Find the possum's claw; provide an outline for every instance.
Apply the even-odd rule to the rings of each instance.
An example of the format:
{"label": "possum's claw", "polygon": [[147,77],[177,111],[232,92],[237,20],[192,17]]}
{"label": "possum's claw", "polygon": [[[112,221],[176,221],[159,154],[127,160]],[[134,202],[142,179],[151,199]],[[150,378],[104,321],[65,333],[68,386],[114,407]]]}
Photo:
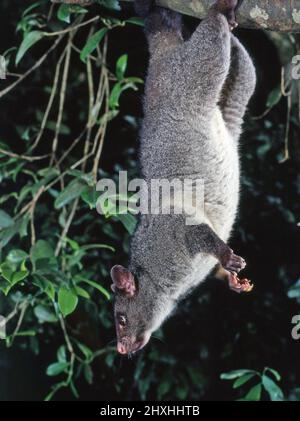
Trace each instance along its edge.
{"label": "possum's claw", "polygon": [[239,279],[235,273],[230,273],[228,278],[229,282],[229,288],[238,293],[242,293],[244,292],[248,293],[252,291],[254,287],[254,285],[247,279]]}

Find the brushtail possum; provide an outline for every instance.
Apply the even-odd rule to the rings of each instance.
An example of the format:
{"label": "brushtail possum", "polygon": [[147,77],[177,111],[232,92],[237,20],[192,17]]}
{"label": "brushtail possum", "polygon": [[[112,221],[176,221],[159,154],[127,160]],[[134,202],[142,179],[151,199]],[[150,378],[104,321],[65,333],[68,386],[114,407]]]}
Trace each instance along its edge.
{"label": "brushtail possum", "polygon": [[218,0],[188,40],[183,40],[181,16],[177,13],[154,5],[151,0],[135,0],[135,7],[140,16],[145,17],[145,29],[150,51],[150,60],[145,89],[144,118],[140,135],[140,161],[143,178],[149,183],[151,179],[165,179],[184,178],[204,180],[204,206],[197,225],[186,225],[183,216],[174,214],[142,215],[131,241],[131,253],[129,269],[116,265],[111,269],[112,288],[115,292],[115,316],[118,353],[127,354],[140,350],[149,340],[151,335],[173,311],[180,299],[202,282],[217,264],[222,267],[230,287],[237,292],[249,291],[252,287],[248,279],[240,280],[236,274],[245,267],[244,259],[236,255],[227,244],[237,211],[239,196],[239,168],[238,141],[247,104],[254,91],[256,79],[253,63],[245,49],[231,31],[236,26],[235,11],[240,2],[236,0]]}

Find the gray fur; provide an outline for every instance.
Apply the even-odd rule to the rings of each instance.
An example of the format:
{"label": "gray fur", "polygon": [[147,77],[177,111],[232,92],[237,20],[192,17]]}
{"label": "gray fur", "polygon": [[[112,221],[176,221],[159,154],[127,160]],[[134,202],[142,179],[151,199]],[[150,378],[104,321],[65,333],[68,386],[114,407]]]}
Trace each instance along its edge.
{"label": "gray fur", "polygon": [[[179,15],[160,8],[155,8],[146,19],[146,31],[151,56],[145,90],[144,117],[140,135],[140,161],[143,177],[148,182],[154,178],[181,178],[203,179],[205,183],[205,209],[198,226],[186,227],[183,216],[173,215],[154,215],[142,216],[131,242],[130,270],[135,277],[138,287],[138,292],[135,297],[129,299],[117,294],[115,311],[126,315],[127,320],[126,337],[142,337],[144,332],[151,334],[173,310],[180,299],[203,281],[219,260],[224,266],[233,253],[226,244],[236,216],[239,196],[239,171],[238,140],[246,107],[254,89],[256,80],[254,67],[248,54],[236,37],[231,34],[226,17],[213,6],[206,19],[202,21],[189,40],[184,42],[181,33],[181,20]],[[236,272],[243,267],[242,263]]]}

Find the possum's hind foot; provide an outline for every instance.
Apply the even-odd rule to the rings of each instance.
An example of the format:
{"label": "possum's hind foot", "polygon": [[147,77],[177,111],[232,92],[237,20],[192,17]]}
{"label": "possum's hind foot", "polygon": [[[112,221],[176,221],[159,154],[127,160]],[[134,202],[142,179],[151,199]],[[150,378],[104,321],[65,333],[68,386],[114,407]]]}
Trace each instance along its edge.
{"label": "possum's hind foot", "polygon": [[134,4],[135,10],[138,15],[139,16],[143,18],[147,17],[155,7],[155,1],[151,0],[135,0]]}
{"label": "possum's hind foot", "polygon": [[215,9],[226,16],[230,29],[231,30],[235,29],[238,25],[237,21],[236,20],[236,11],[237,9],[241,4],[243,0],[217,0],[213,7]]}
{"label": "possum's hind foot", "polygon": [[254,285],[247,279],[239,279],[235,273],[229,273],[228,276],[229,285],[230,289],[238,293],[248,293],[252,291],[254,287]]}
{"label": "possum's hind foot", "polygon": [[155,33],[162,30],[165,34],[165,29],[170,29],[173,33],[173,31],[177,32],[181,35],[182,25],[182,15],[172,10],[157,6],[156,5],[155,0],[135,0],[134,4],[137,15],[144,19],[146,19],[145,28],[146,33]]}

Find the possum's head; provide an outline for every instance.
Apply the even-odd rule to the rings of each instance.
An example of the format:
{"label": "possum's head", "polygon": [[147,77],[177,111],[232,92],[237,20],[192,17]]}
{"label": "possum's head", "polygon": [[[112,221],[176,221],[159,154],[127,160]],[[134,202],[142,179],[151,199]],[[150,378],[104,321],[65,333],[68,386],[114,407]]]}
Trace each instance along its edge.
{"label": "possum's head", "polygon": [[115,319],[117,339],[117,349],[120,354],[128,354],[136,352],[143,348],[148,342],[154,330],[156,330],[168,313],[166,306],[161,306],[158,298],[158,294],[153,295],[151,288],[145,287],[147,284],[145,277],[148,275],[143,274],[139,274],[135,277],[129,270],[120,265],[116,265],[111,269],[112,289],[115,294]]}

